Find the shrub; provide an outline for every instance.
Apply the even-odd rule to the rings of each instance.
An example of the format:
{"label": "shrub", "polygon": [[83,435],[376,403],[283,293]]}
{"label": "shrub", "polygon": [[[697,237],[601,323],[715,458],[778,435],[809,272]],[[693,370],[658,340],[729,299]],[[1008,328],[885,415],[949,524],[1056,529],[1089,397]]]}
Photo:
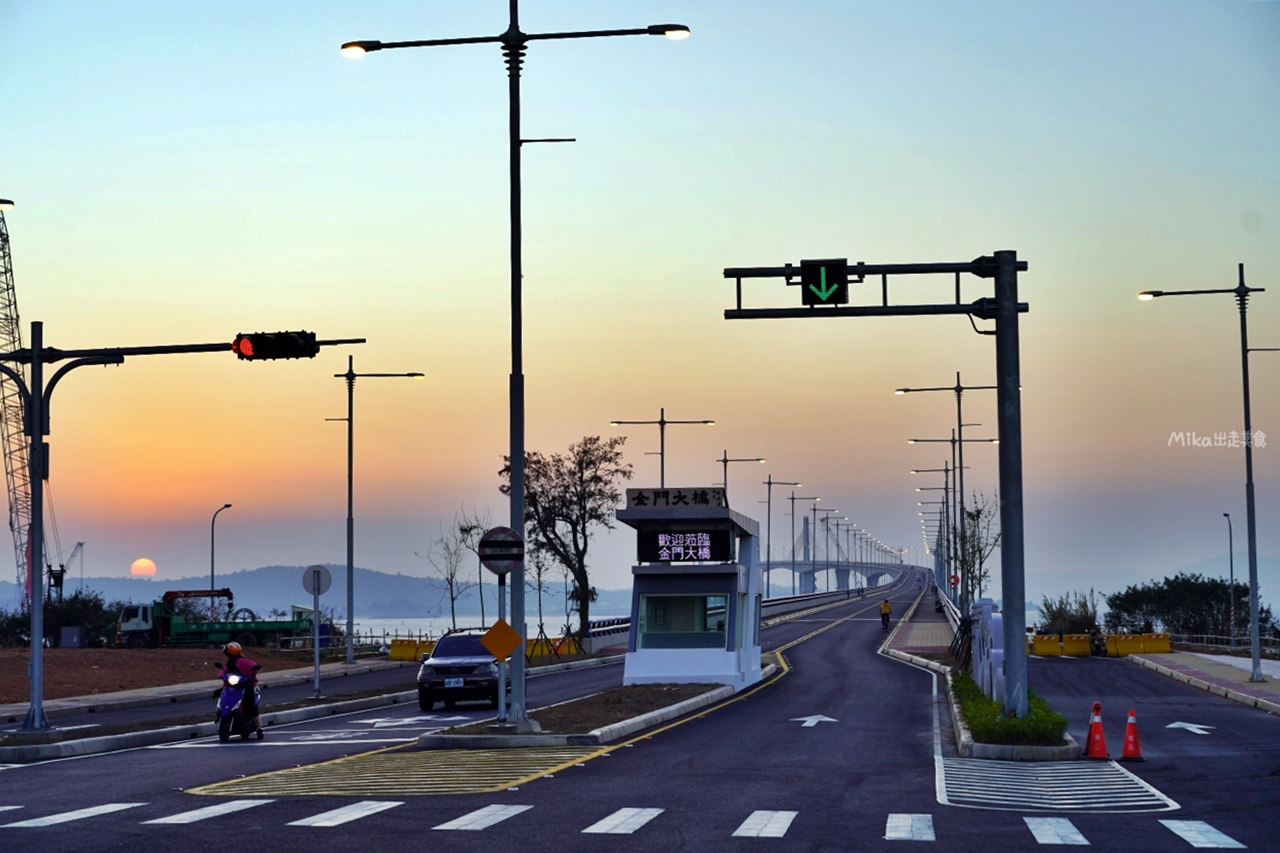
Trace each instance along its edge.
{"label": "shrub", "polygon": [[1063,746],[1067,725],[1066,718],[1051,708],[1046,701],[1032,691],[1028,691],[1029,711],[1028,716],[1017,718],[1004,716],[1002,703],[985,696],[978,685],[967,674],[952,676],[951,687],[962,717],[975,742],[1008,745]]}

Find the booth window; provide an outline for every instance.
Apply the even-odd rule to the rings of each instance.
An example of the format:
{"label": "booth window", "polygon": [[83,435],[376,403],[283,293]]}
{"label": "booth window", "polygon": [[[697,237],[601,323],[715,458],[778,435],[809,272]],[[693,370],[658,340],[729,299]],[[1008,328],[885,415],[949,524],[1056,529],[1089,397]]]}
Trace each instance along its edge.
{"label": "booth window", "polygon": [[724,595],[640,595],[640,621],[638,643],[639,649],[702,648],[725,649],[728,614],[728,597]]}

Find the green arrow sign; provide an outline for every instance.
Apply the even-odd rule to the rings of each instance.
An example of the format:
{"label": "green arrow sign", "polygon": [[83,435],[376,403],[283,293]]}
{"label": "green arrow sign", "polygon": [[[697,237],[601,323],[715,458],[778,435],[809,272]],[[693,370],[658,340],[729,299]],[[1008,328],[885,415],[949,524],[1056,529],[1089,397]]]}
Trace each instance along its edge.
{"label": "green arrow sign", "polygon": [[820,305],[843,304],[848,303],[847,259],[833,259],[829,260],[801,260],[802,305]]}

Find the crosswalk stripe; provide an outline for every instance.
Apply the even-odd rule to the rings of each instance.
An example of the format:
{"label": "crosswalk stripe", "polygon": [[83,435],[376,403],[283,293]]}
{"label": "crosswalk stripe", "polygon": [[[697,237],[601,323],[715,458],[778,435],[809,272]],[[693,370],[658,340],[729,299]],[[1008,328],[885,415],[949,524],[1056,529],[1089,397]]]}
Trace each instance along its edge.
{"label": "crosswalk stripe", "polygon": [[665,810],[658,808],[621,808],[609,816],[582,830],[584,834],[632,834]]}
{"label": "crosswalk stripe", "polygon": [[293,826],[324,827],[335,827],[359,819],[402,805],[401,801],[363,801],[343,807],[318,814],[314,816],[291,822],[286,825]]}
{"label": "crosswalk stripe", "polygon": [[794,819],[798,813],[794,811],[777,811],[757,810],[752,813],[738,828],[733,834],[734,837],[783,837]]}
{"label": "crosswalk stripe", "polygon": [[161,818],[142,822],[145,825],[163,825],[188,824],[240,811],[274,802],[272,799],[248,799],[244,800],[234,800],[219,804],[176,814]]}
{"label": "crosswalk stripe", "polygon": [[890,814],[887,819],[884,840],[895,840],[936,841],[935,837],[931,814]]}
{"label": "crosswalk stripe", "polygon": [[1088,845],[1088,840],[1074,826],[1069,819],[1063,818],[1041,817],[1024,817],[1025,822],[1039,844]]}
{"label": "crosswalk stripe", "polygon": [[528,810],[533,807],[522,805],[491,805],[467,814],[463,816],[434,827],[435,830],[481,830]]}
{"label": "crosswalk stripe", "polygon": [[71,811],[4,825],[0,828],[14,828],[41,827],[59,824],[147,805],[143,803],[111,803],[98,806]]}
{"label": "crosswalk stripe", "polygon": [[8,805],[6,806],[0,806],[0,811],[5,811],[14,810],[22,808],[22,806]]}
{"label": "crosswalk stripe", "polygon": [[1216,829],[1204,821],[1160,820],[1160,823],[1185,840],[1195,848],[1219,848],[1242,849],[1246,846]]}

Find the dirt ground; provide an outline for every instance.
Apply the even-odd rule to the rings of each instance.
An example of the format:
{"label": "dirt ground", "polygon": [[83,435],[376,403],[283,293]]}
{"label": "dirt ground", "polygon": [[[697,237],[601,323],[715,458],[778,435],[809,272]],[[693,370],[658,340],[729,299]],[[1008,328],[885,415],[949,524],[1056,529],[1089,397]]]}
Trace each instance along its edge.
{"label": "dirt ground", "polygon": [[[123,649],[45,649],[44,654],[44,698],[53,699],[148,687],[163,686],[214,679],[224,658],[218,649]],[[30,651],[25,648],[0,648],[0,704],[26,702],[30,689],[27,673]],[[245,655],[263,666],[264,672],[308,666],[311,654],[285,653],[267,649],[250,649]]]}

